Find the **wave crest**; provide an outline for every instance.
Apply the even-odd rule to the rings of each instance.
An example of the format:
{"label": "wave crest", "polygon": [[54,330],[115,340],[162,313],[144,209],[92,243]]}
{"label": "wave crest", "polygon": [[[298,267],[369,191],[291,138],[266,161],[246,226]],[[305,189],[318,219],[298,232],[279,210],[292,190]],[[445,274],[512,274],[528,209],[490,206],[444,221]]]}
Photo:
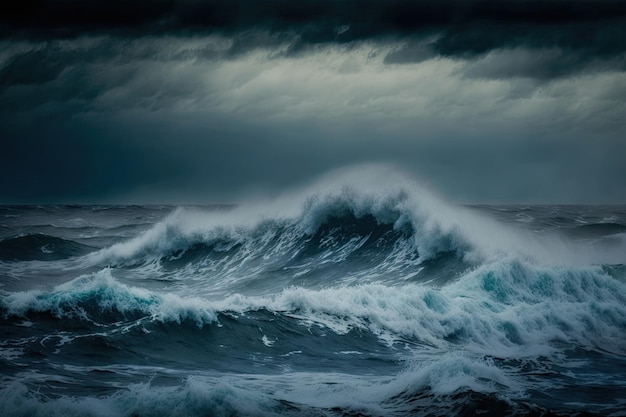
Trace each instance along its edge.
{"label": "wave crest", "polygon": [[202,300],[195,298],[182,298],[173,294],[161,294],[138,288],[125,285],[113,278],[109,269],[105,269],[94,274],[80,277],[64,284],[58,286],[49,292],[37,290],[13,293],[1,299],[1,307],[5,316],[27,316],[34,313],[50,314],[57,318],[75,318],[91,321],[117,321],[121,318],[138,318],[144,316],[149,316],[156,320],[179,321],[190,319],[201,325],[215,321],[217,316]]}
{"label": "wave crest", "polygon": [[[90,257],[97,264],[132,266],[148,264],[181,269],[191,264],[214,277],[249,276],[295,268],[302,274],[316,275],[317,268],[331,262],[336,265],[348,261],[341,273],[380,275],[392,271],[401,277],[417,273],[425,263],[451,254],[464,262],[475,263],[502,250],[501,242],[490,243],[488,239],[476,239],[480,234],[471,231],[493,226],[491,222],[466,209],[445,204],[431,194],[410,183],[397,182],[385,189],[343,181],[330,189],[311,187],[304,192],[265,204],[243,205],[228,211],[179,208],[168,217],[140,236],[102,250]],[[362,262],[358,265],[348,263],[357,259]]]}

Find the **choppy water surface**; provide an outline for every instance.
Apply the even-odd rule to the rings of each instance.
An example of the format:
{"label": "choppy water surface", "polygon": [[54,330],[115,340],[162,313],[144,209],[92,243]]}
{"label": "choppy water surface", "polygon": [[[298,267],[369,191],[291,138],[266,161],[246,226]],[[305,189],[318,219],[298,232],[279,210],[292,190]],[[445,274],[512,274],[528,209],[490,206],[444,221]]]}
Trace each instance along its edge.
{"label": "choppy water surface", "polygon": [[626,415],[626,206],[456,206],[443,202],[405,178],[370,183],[353,174],[294,192],[275,201],[226,207],[116,206],[0,206],[0,416],[64,415],[123,416],[191,415],[504,415]]}

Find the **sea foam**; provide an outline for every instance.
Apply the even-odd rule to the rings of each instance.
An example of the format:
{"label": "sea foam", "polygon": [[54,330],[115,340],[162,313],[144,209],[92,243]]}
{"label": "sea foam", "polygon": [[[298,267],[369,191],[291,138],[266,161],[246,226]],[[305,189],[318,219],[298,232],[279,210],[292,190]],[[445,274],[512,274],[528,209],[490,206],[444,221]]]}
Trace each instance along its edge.
{"label": "sea foam", "polygon": [[10,294],[0,300],[4,316],[28,317],[32,313],[47,312],[56,317],[76,317],[80,319],[99,320],[101,313],[114,313],[112,320],[128,317],[147,317],[153,320],[175,322],[190,320],[201,326],[216,323],[220,313],[245,314],[252,311],[265,310],[298,319],[302,325],[324,327],[338,334],[345,334],[355,328],[374,333],[384,343],[389,345],[406,340],[448,351],[455,346],[477,353],[509,357],[522,357],[555,352],[561,343],[577,347],[624,353],[626,348],[623,336],[626,325],[626,285],[623,279],[612,276],[600,267],[544,267],[518,261],[502,261],[471,270],[454,282],[439,289],[421,284],[386,285],[368,284],[316,289],[291,287],[269,296],[231,295],[222,300],[208,300],[193,295],[157,292],[128,286],[117,281],[108,269],[77,279],[48,291],[30,291]]}

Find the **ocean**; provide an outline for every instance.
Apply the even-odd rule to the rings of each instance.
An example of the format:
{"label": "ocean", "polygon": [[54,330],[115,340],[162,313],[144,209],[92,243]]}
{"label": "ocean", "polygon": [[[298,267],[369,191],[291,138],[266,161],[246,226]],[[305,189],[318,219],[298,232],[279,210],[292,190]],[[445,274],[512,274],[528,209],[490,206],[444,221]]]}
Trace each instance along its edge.
{"label": "ocean", "polygon": [[445,415],[626,416],[626,206],[576,205],[454,205],[408,179],[384,183],[356,177],[351,179],[319,182],[268,200],[259,199],[235,206],[113,206],[78,205],[0,206],[0,416],[440,416]]}

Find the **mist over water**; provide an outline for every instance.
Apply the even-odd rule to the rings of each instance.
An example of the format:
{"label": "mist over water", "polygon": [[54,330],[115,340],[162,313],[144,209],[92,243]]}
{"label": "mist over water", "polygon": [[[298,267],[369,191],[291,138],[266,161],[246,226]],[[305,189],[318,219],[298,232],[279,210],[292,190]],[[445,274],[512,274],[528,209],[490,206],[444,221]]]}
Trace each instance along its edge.
{"label": "mist over water", "polygon": [[0,312],[3,337],[0,341],[0,415],[8,415],[216,415],[494,415],[622,415],[626,405],[626,206],[460,206],[451,204],[403,174],[382,166],[364,166],[335,172],[271,201],[251,201],[235,207],[105,206],[0,206]]}

